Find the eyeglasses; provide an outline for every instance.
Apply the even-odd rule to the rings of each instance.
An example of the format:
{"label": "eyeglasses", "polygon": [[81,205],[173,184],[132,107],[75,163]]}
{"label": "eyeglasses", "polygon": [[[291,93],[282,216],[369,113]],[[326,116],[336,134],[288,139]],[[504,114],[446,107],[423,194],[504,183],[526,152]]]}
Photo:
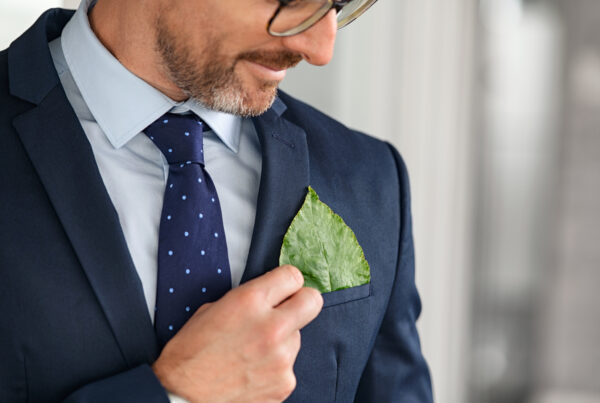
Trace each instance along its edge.
{"label": "eyeglasses", "polygon": [[335,8],[337,15],[338,30],[347,25],[363,14],[366,10],[374,4],[377,0],[279,0],[279,6],[273,16],[268,23],[267,30],[269,34],[280,37],[296,35],[310,28],[320,20],[333,8]]}

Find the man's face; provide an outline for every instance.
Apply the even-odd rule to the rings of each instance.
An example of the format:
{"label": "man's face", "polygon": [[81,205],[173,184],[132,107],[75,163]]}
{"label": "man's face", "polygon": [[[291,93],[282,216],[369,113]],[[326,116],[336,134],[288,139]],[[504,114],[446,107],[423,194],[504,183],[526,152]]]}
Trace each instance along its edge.
{"label": "man's face", "polygon": [[156,48],[161,59],[161,64],[169,78],[190,97],[197,100],[208,108],[243,116],[253,116],[261,114],[270,107],[275,97],[278,84],[285,77],[285,70],[296,65],[304,58],[311,63],[320,65],[328,62],[331,58],[335,36],[335,16],[329,16],[303,34],[287,38],[275,38],[266,33],[266,25],[278,6],[277,0],[177,0],[166,0],[156,22]]}

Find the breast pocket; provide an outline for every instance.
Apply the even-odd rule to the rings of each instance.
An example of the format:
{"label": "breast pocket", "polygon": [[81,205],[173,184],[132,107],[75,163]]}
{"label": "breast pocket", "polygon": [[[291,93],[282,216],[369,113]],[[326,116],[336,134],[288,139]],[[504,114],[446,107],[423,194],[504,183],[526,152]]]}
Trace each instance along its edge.
{"label": "breast pocket", "polygon": [[331,292],[321,294],[324,300],[323,309],[328,307],[362,299],[369,297],[371,294],[371,283],[361,285]]}

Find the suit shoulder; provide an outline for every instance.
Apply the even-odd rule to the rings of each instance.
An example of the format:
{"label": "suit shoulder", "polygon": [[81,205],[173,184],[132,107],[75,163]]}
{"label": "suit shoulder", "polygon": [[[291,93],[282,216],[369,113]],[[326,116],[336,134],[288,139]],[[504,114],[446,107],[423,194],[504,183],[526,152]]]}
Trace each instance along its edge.
{"label": "suit shoulder", "polygon": [[3,49],[5,50],[0,51],[0,99],[3,99],[3,102],[5,102],[4,99],[9,93],[8,88],[9,87],[8,82],[8,49]]}
{"label": "suit shoulder", "polygon": [[285,113],[286,117],[303,128],[315,129],[319,127],[329,129],[332,133],[349,134],[353,134],[359,137],[366,137],[381,143],[381,141],[373,137],[350,128],[312,106],[280,90],[278,93],[279,98],[283,101],[287,108]]}
{"label": "suit shoulder", "polygon": [[304,102],[297,99],[282,91],[279,91],[279,97],[287,107],[284,113],[285,118],[304,129],[307,134],[307,139],[309,146],[313,152],[326,153],[328,150],[335,155],[336,159],[342,158],[356,162],[368,163],[370,167],[404,168],[401,157],[396,149],[389,143],[359,131],[349,128],[340,122]]}
{"label": "suit shoulder", "polygon": [[0,105],[2,106],[0,109],[0,132],[4,132],[7,128],[12,128],[12,120],[17,116],[32,108],[34,105],[22,99],[15,96],[11,93],[11,89],[9,69],[9,49],[0,51]]}
{"label": "suit shoulder", "polygon": [[0,122],[4,128],[5,123],[11,121],[13,115],[12,110],[16,100],[10,93],[9,85],[8,62],[8,49],[0,51],[0,105],[3,105],[0,109]]}

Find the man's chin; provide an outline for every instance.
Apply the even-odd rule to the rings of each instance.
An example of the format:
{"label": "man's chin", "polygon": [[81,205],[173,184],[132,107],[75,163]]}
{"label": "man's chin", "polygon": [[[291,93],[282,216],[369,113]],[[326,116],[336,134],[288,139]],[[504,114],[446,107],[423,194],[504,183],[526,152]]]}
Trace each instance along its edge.
{"label": "man's chin", "polygon": [[255,112],[250,115],[252,116],[257,116],[262,114],[266,112],[273,104],[277,95],[278,82],[270,82],[268,86],[263,87],[257,97],[257,99],[252,102],[252,106],[250,109]]}
{"label": "man's chin", "polygon": [[210,109],[243,117],[252,117],[261,115],[271,107],[277,95],[277,83],[269,83],[264,85],[261,89],[257,90],[252,94],[242,91],[224,91],[207,99],[203,97],[196,98],[200,104]]}
{"label": "man's chin", "polygon": [[238,111],[239,113],[234,114],[244,117],[253,117],[261,115],[267,111],[271,107],[275,100],[276,96],[276,89],[269,97],[264,99],[260,102],[245,103],[242,109]]}

